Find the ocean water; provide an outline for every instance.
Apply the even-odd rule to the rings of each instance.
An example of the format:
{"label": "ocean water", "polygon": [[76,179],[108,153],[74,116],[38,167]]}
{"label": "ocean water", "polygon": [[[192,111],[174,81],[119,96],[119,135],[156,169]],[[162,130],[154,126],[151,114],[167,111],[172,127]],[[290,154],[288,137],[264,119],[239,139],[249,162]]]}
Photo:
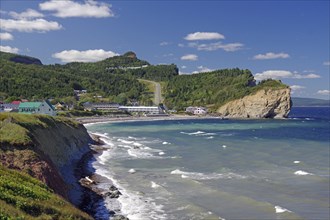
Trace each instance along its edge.
{"label": "ocean water", "polygon": [[[90,132],[99,134],[106,143],[107,149],[92,164],[97,173],[111,180],[120,190],[122,194],[117,201],[109,199],[105,202],[109,209],[116,210],[121,208],[121,213],[132,219],[329,219],[329,156],[330,113],[329,108],[295,108],[291,111],[289,120],[224,120],[214,119],[155,121],[143,121],[88,125],[87,128]],[[101,215],[100,219],[110,217]],[[108,187],[107,183],[103,183],[103,187]]]}

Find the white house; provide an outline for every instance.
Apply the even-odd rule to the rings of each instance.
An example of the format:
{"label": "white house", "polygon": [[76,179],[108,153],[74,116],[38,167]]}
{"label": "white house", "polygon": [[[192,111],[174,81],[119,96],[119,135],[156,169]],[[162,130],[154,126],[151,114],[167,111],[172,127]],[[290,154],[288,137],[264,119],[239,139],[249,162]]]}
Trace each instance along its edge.
{"label": "white house", "polygon": [[191,113],[195,115],[204,115],[208,113],[208,112],[207,108],[203,107],[195,107],[189,106],[191,107],[187,107],[186,110],[187,113]]}

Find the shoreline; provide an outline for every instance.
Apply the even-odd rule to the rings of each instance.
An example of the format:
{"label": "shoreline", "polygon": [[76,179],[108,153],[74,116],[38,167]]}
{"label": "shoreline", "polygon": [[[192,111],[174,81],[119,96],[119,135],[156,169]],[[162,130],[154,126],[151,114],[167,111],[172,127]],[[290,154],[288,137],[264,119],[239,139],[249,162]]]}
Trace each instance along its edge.
{"label": "shoreline", "polygon": [[217,116],[210,116],[208,115],[204,116],[200,116],[192,115],[194,116],[184,115],[170,115],[166,116],[146,117],[133,117],[135,116],[129,117],[84,117],[76,118],[74,119],[85,126],[86,126],[97,123],[119,123],[124,122],[145,121],[157,121],[164,120],[168,121],[173,120],[183,120],[212,119],[226,120],[229,118],[225,118]]}
{"label": "shoreline", "polygon": [[[89,133],[89,134],[94,141],[90,146],[90,151],[83,155],[77,164],[75,168],[75,174],[76,178],[82,189],[83,193],[78,208],[92,216],[95,219],[103,219],[124,220],[129,220],[128,218],[122,215],[120,209],[110,210],[105,206],[105,201],[107,198],[116,199],[121,195],[121,193],[118,188],[116,188],[110,180],[96,173],[95,172],[94,168],[89,165],[96,160],[95,157],[100,156],[104,150],[107,150],[102,146],[106,144],[99,138],[103,138],[95,134]],[[106,183],[111,186],[107,189],[102,188],[98,185],[101,183]]]}

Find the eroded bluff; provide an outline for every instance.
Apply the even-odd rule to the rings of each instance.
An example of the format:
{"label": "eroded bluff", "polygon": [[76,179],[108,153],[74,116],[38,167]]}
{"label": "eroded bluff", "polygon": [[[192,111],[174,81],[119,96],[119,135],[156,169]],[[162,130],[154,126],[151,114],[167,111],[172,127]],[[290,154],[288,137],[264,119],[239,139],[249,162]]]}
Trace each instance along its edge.
{"label": "eroded bluff", "polygon": [[284,89],[266,89],[260,90],[254,94],[243,97],[243,98],[231,101],[220,107],[217,111],[221,116],[231,118],[286,118],[290,111],[292,104],[290,93],[290,88]]}

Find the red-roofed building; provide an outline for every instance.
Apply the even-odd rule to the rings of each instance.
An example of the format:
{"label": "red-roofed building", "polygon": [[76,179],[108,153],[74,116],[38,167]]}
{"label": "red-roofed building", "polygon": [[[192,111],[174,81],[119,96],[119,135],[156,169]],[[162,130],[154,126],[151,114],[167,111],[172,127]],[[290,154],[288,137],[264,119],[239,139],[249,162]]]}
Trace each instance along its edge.
{"label": "red-roofed building", "polygon": [[11,104],[18,105],[22,102],[20,101],[14,100],[16,101],[12,101]]}

